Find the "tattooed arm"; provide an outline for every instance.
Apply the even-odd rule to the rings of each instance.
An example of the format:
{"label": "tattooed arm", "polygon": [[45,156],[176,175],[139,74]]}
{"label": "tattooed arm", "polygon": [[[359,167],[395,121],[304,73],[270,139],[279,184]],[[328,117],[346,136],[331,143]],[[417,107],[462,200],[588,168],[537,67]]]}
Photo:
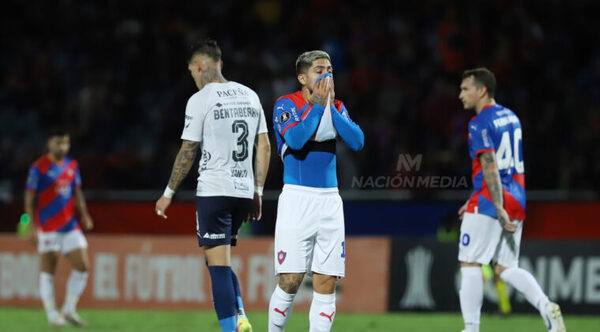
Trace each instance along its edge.
{"label": "tattooed arm", "polygon": [[197,152],[200,142],[196,142],[192,141],[184,140],[175,160],[170,178],[169,180],[168,187],[174,191],[176,191],[180,184],[185,178],[189,172],[195,160]]}
{"label": "tattooed arm", "polygon": [[[167,190],[176,191],[189,172],[195,160],[197,152],[200,142],[184,140],[175,160],[172,171],[167,188]],[[158,215],[166,219],[165,211],[173,200],[163,194],[156,203],[155,209],[157,214]]]}
{"label": "tattooed arm", "polygon": [[494,151],[480,153],[479,157],[485,182],[493,202],[495,210],[496,210],[497,218],[505,230],[512,233],[512,232],[516,231],[516,224],[512,223],[504,207],[503,196],[503,189],[495,157]]}

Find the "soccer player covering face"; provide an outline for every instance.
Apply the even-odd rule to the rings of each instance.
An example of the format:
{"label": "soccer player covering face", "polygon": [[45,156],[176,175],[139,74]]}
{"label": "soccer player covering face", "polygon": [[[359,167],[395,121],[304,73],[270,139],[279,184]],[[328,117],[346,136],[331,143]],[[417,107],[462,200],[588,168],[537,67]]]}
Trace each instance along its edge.
{"label": "soccer player covering face", "polygon": [[[26,185],[25,200],[25,211],[31,221],[35,221],[35,227],[29,227],[29,239],[37,248],[40,258],[39,290],[49,323],[53,326],[63,326],[67,322],[79,326],[86,324],[76,312],[76,304],[87,283],[89,262],[87,252],[87,242],[78,223],[78,216],[84,229],[89,230],[93,227],[92,219],[89,215],[81,188],[81,180],[77,161],[67,157],[70,147],[70,137],[66,130],[59,128],[54,128],[48,133],[47,142],[48,153],[37,160],[30,168]],[[72,266],[72,270],[67,282],[66,294],[61,314],[55,306],[54,287],[54,274],[60,254],[65,256]]]}
{"label": "soccer player covering face", "polygon": [[514,287],[539,311],[549,331],[566,331],[559,306],[548,299],[535,279],[528,271],[518,267],[519,252],[525,209],[524,161],[522,147],[522,130],[519,118],[513,111],[495,102],[494,97],[497,82],[492,72],[481,67],[463,72],[459,98],[467,110],[474,110],[476,114],[468,124],[468,142],[473,171],[472,178],[474,188],[470,198],[459,210],[459,216],[462,220],[458,259],[461,264],[462,279],[459,294],[462,313],[466,332],[479,331],[480,314],[483,298],[483,283],[481,265],[495,261],[495,271],[501,279]]}
{"label": "soccer player covering face", "polygon": [[309,315],[310,331],[330,331],[336,311],[335,292],[336,279],[345,275],[345,261],[344,222],[342,202],[337,190],[336,163],[336,144],[340,139],[354,151],[360,150],[364,143],[364,136],[359,126],[352,121],[343,103],[336,99],[330,57],[324,51],[312,51],[301,54],[296,61],[296,71],[301,90],[289,95],[283,96],[275,102],[273,118],[278,154],[282,158],[284,167],[284,187],[279,199],[275,235],[275,270],[279,277],[278,284],[270,300],[269,313],[269,332],[283,331],[292,313],[293,301],[305,273],[312,273],[314,291]]}
{"label": "soccer player covering face", "polygon": [[[238,279],[231,268],[231,246],[236,244],[237,231],[244,219],[261,219],[262,192],[270,158],[270,146],[264,113],[257,94],[247,86],[225,79],[222,74],[221,50],[214,40],[204,40],[192,46],[189,58],[188,68],[199,91],[190,97],[187,104],[181,149],[177,155],[167,187],[156,203],[156,213],[166,219],[166,211],[171,202],[174,193],[188,173],[199,149],[201,150],[196,202],[196,227],[199,246],[203,248],[211,278],[214,306],[223,332],[242,331],[247,332],[252,330],[244,311]],[[254,146],[256,149],[256,157],[253,163]]]}

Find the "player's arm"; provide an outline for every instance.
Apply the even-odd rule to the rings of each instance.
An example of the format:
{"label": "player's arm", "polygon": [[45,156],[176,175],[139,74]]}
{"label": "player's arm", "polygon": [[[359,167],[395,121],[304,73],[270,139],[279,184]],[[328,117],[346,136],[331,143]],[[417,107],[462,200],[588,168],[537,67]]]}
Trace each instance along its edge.
{"label": "player's arm", "polygon": [[350,119],[348,112],[344,104],[341,104],[339,113],[332,104],[332,108],[331,106],[332,120],[333,124],[336,130],[342,139],[353,151],[357,151],[361,149],[364,145],[364,134],[360,127]]}
{"label": "player's arm", "polygon": [[179,186],[189,172],[195,160],[197,152],[200,142],[184,140],[176,157],[172,170],[168,185],[163,194],[156,204],[156,211],[158,215],[166,219],[167,217],[164,213],[166,209],[171,203],[172,197]]}
{"label": "player's arm", "polygon": [[79,168],[77,165],[74,186],[74,201],[76,210],[78,211],[81,218],[81,223],[85,230],[91,230],[93,227],[93,222],[91,217],[88,211],[85,199],[81,188],[82,184]]}
{"label": "player's arm", "polygon": [[80,186],[75,186],[75,207],[79,213],[81,218],[81,223],[85,230],[91,230],[93,227],[93,221],[88,211],[86,202],[84,197],[83,192]]}
{"label": "player's arm", "polygon": [[493,202],[497,215],[498,220],[502,225],[504,229],[510,232],[516,232],[517,225],[511,222],[505,209],[504,210],[503,193],[503,189],[500,178],[499,172],[495,158],[495,151],[490,151],[482,152],[478,157],[480,161],[485,182]]}
{"label": "player's arm", "polygon": [[28,228],[28,239],[32,244],[36,245],[37,239],[36,229],[35,222],[35,214],[34,216],[35,206],[36,192],[29,189],[25,191],[24,202],[24,209],[30,221]]}
{"label": "player's arm", "polygon": [[258,220],[261,219],[262,213],[262,196],[270,161],[271,148],[267,132],[256,135],[255,141],[256,157],[254,161],[254,171],[255,191],[252,209],[250,215],[250,219],[254,219]]}
{"label": "player's arm", "polygon": [[32,244],[36,245],[37,241],[37,231],[35,221],[35,206],[38,187],[40,179],[40,173],[39,169],[34,166],[29,169],[28,176],[26,182],[26,187],[24,199],[24,209],[30,221],[28,229],[28,239]]}

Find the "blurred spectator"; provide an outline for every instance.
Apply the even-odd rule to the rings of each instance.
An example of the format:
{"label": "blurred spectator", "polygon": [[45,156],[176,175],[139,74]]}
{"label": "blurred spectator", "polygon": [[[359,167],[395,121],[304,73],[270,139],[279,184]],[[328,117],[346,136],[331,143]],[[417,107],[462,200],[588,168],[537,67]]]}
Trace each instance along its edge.
{"label": "blurred spectator", "polygon": [[[523,120],[528,189],[595,189],[600,181],[600,97],[600,46],[599,3],[595,1],[432,1],[289,1],[275,0],[203,2],[155,1],[7,1],[3,3],[0,64],[0,181],[10,181],[15,191],[21,188],[28,165],[41,153],[43,131],[50,123],[65,122],[73,126],[73,155],[81,161],[86,189],[161,189],[178,146],[186,100],[195,90],[187,72],[185,50],[190,41],[207,35],[218,39],[225,55],[224,76],[248,85],[259,93],[268,118],[276,97],[297,89],[293,63],[299,52],[320,48],[330,52],[335,67],[336,95],[345,101],[352,116],[366,131],[366,149],[358,155],[343,155],[343,187],[348,187],[353,174],[378,176],[393,173],[398,153],[424,154],[423,173],[454,176],[471,174],[466,148],[466,125],[472,114],[462,110],[457,98],[461,71],[478,65],[490,67],[498,76],[498,102],[514,109]],[[267,188],[281,187],[281,167],[274,161]],[[193,188],[191,176],[187,188]]]}

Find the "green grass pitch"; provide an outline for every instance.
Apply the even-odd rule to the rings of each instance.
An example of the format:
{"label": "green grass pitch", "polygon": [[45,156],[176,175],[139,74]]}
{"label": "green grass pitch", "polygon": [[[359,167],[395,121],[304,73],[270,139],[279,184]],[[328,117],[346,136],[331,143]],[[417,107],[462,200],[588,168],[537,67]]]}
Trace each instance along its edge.
{"label": "green grass pitch", "polygon": [[[45,315],[42,309],[29,309],[0,307],[0,331],[169,331],[182,332],[187,331],[220,332],[215,313],[208,311],[173,311],[80,309],[80,314],[90,325],[84,328],[67,327],[61,328],[51,328],[47,326]],[[346,314],[341,313],[336,316],[332,331],[347,332],[408,331],[412,332],[451,331],[460,332],[463,326],[461,317],[459,313]],[[541,318],[536,315],[513,314],[507,317],[488,315],[482,317],[481,332],[528,332],[545,331]],[[599,331],[600,323],[600,316],[586,316],[566,315],[565,320],[568,331],[585,332]],[[295,311],[285,332],[308,332],[308,313]],[[255,332],[267,331],[267,314],[263,312],[249,312],[248,316]]]}

